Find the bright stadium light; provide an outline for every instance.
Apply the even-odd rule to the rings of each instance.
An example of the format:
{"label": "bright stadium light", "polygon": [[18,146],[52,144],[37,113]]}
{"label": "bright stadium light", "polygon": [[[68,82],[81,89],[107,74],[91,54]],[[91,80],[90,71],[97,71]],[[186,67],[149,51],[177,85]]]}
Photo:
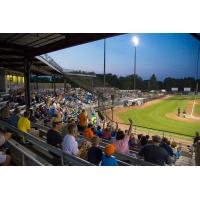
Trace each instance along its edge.
{"label": "bright stadium light", "polygon": [[135,45],[133,46],[138,46],[139,44],[139,38],[137,36],[133,36],[132,39],[132,43]]}
{"label": "bright stadium light", "polygon": [[132,39],[132,43],[133,43],[135,48],[133,49],[135,49],[134,60],[134,72],[133,85],[133,89],[136,90],[136,48],[139,44],[139,38],[137,36],[133,36]]}

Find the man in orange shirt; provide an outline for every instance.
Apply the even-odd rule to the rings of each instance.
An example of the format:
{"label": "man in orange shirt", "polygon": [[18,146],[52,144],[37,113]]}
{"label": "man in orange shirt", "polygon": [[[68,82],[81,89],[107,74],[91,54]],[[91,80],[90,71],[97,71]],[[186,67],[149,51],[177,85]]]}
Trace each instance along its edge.
{"label": "man in orange shirt", "polygon": [[79,121],[79,127],[78,125],[79,131],[82,131],[82,133],[85,129],[87,125],[87,118],[85,110],[83,109],[81,113],[78,117]]}

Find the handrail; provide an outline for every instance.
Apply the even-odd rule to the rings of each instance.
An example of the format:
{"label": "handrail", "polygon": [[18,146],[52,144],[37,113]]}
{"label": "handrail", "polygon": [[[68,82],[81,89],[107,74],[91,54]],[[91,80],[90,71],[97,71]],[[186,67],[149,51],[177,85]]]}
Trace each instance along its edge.
{"label": "handrail", "polygon": [[30,142],[36,145],[37,146],[42,147],[51,152],[62,158],[64,162],[65,161],[66,161],[73,164],[73,165],[88,166],[92,166],[94,165],[80,158],[67,153],[49,144],[48,144],[42,140],[37,137],[32,135],[28,133],[25,133],[21,131],[15,127],[4,121],[0,120],[0,124],[8,128],[12,131],[16,133],[20,136],[23,137]]}
{"label": "handrail", "polygon": [[41,166],[52,166],[51,164],[37,155],[28,149],[17,142],[15,140],[11,139],[9,140],[8,141],[8,142],[13,148],[18,150],[19,151],[24,155],[36,163]]}
{"label": "handrail", "polygon": [[36,56],[36,59],[37,57],[40,61],[40,59],[44,59],[47,63],[55,68],[61,73],[63,73],[63,68],[51,58],[48,54],[43,54],[45,55]]}

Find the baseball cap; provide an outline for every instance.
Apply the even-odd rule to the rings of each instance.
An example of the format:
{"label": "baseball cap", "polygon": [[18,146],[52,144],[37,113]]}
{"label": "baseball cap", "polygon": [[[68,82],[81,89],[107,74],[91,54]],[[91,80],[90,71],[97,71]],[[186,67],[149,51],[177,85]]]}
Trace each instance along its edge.
{"label": "baseball cap", "polygon": [[55,124],[62,123],[62,119],[58,117],[55,117],[53,120],[54,125]]}
{"label": "baseball cap", "polygon": [[116,148],[114,144],[109,144],[105,147],[104,151],[107,156],[110,156],[115,152]]}

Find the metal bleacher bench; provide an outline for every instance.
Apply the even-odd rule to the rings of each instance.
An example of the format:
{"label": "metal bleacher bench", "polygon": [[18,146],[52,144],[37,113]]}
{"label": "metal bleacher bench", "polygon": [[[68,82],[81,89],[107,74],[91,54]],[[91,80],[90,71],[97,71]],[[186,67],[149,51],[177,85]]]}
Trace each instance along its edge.
{"label": "metal bleacher bench", "polygon": [[28,133],[25,133],[21,131],[15,127],[4,121],[0,120],[0,124],[2,128],[3,127],[23,138],[24,138],[29,142],[34,145],[37,146],[38,149],[42,149],[46,151],[47,152],[51,152],[61,158],[61,165],[87,166],[92,166],[94,165],[82,159],[64,152],[61,150],[53,146],[48,144],[43,140],[39,138]]}
{"label": "metal bleacher bench", "polygon": [[10,148],[14,150],[12,152],[15,154],[14,157],[19,157],[19,155],[16,155],[16,150],[20,152],[22,155],[21,160],[22,160],[21,162],[23,166],[26,165],[26,159],[24,158],[27,158],[37,165],[42,166],[51,166],[51,164],[39,156],[37,155],[27,148],[23,146],[14,140],[12,139],[11,138],[8,142],[8,144],[12,147]]}

